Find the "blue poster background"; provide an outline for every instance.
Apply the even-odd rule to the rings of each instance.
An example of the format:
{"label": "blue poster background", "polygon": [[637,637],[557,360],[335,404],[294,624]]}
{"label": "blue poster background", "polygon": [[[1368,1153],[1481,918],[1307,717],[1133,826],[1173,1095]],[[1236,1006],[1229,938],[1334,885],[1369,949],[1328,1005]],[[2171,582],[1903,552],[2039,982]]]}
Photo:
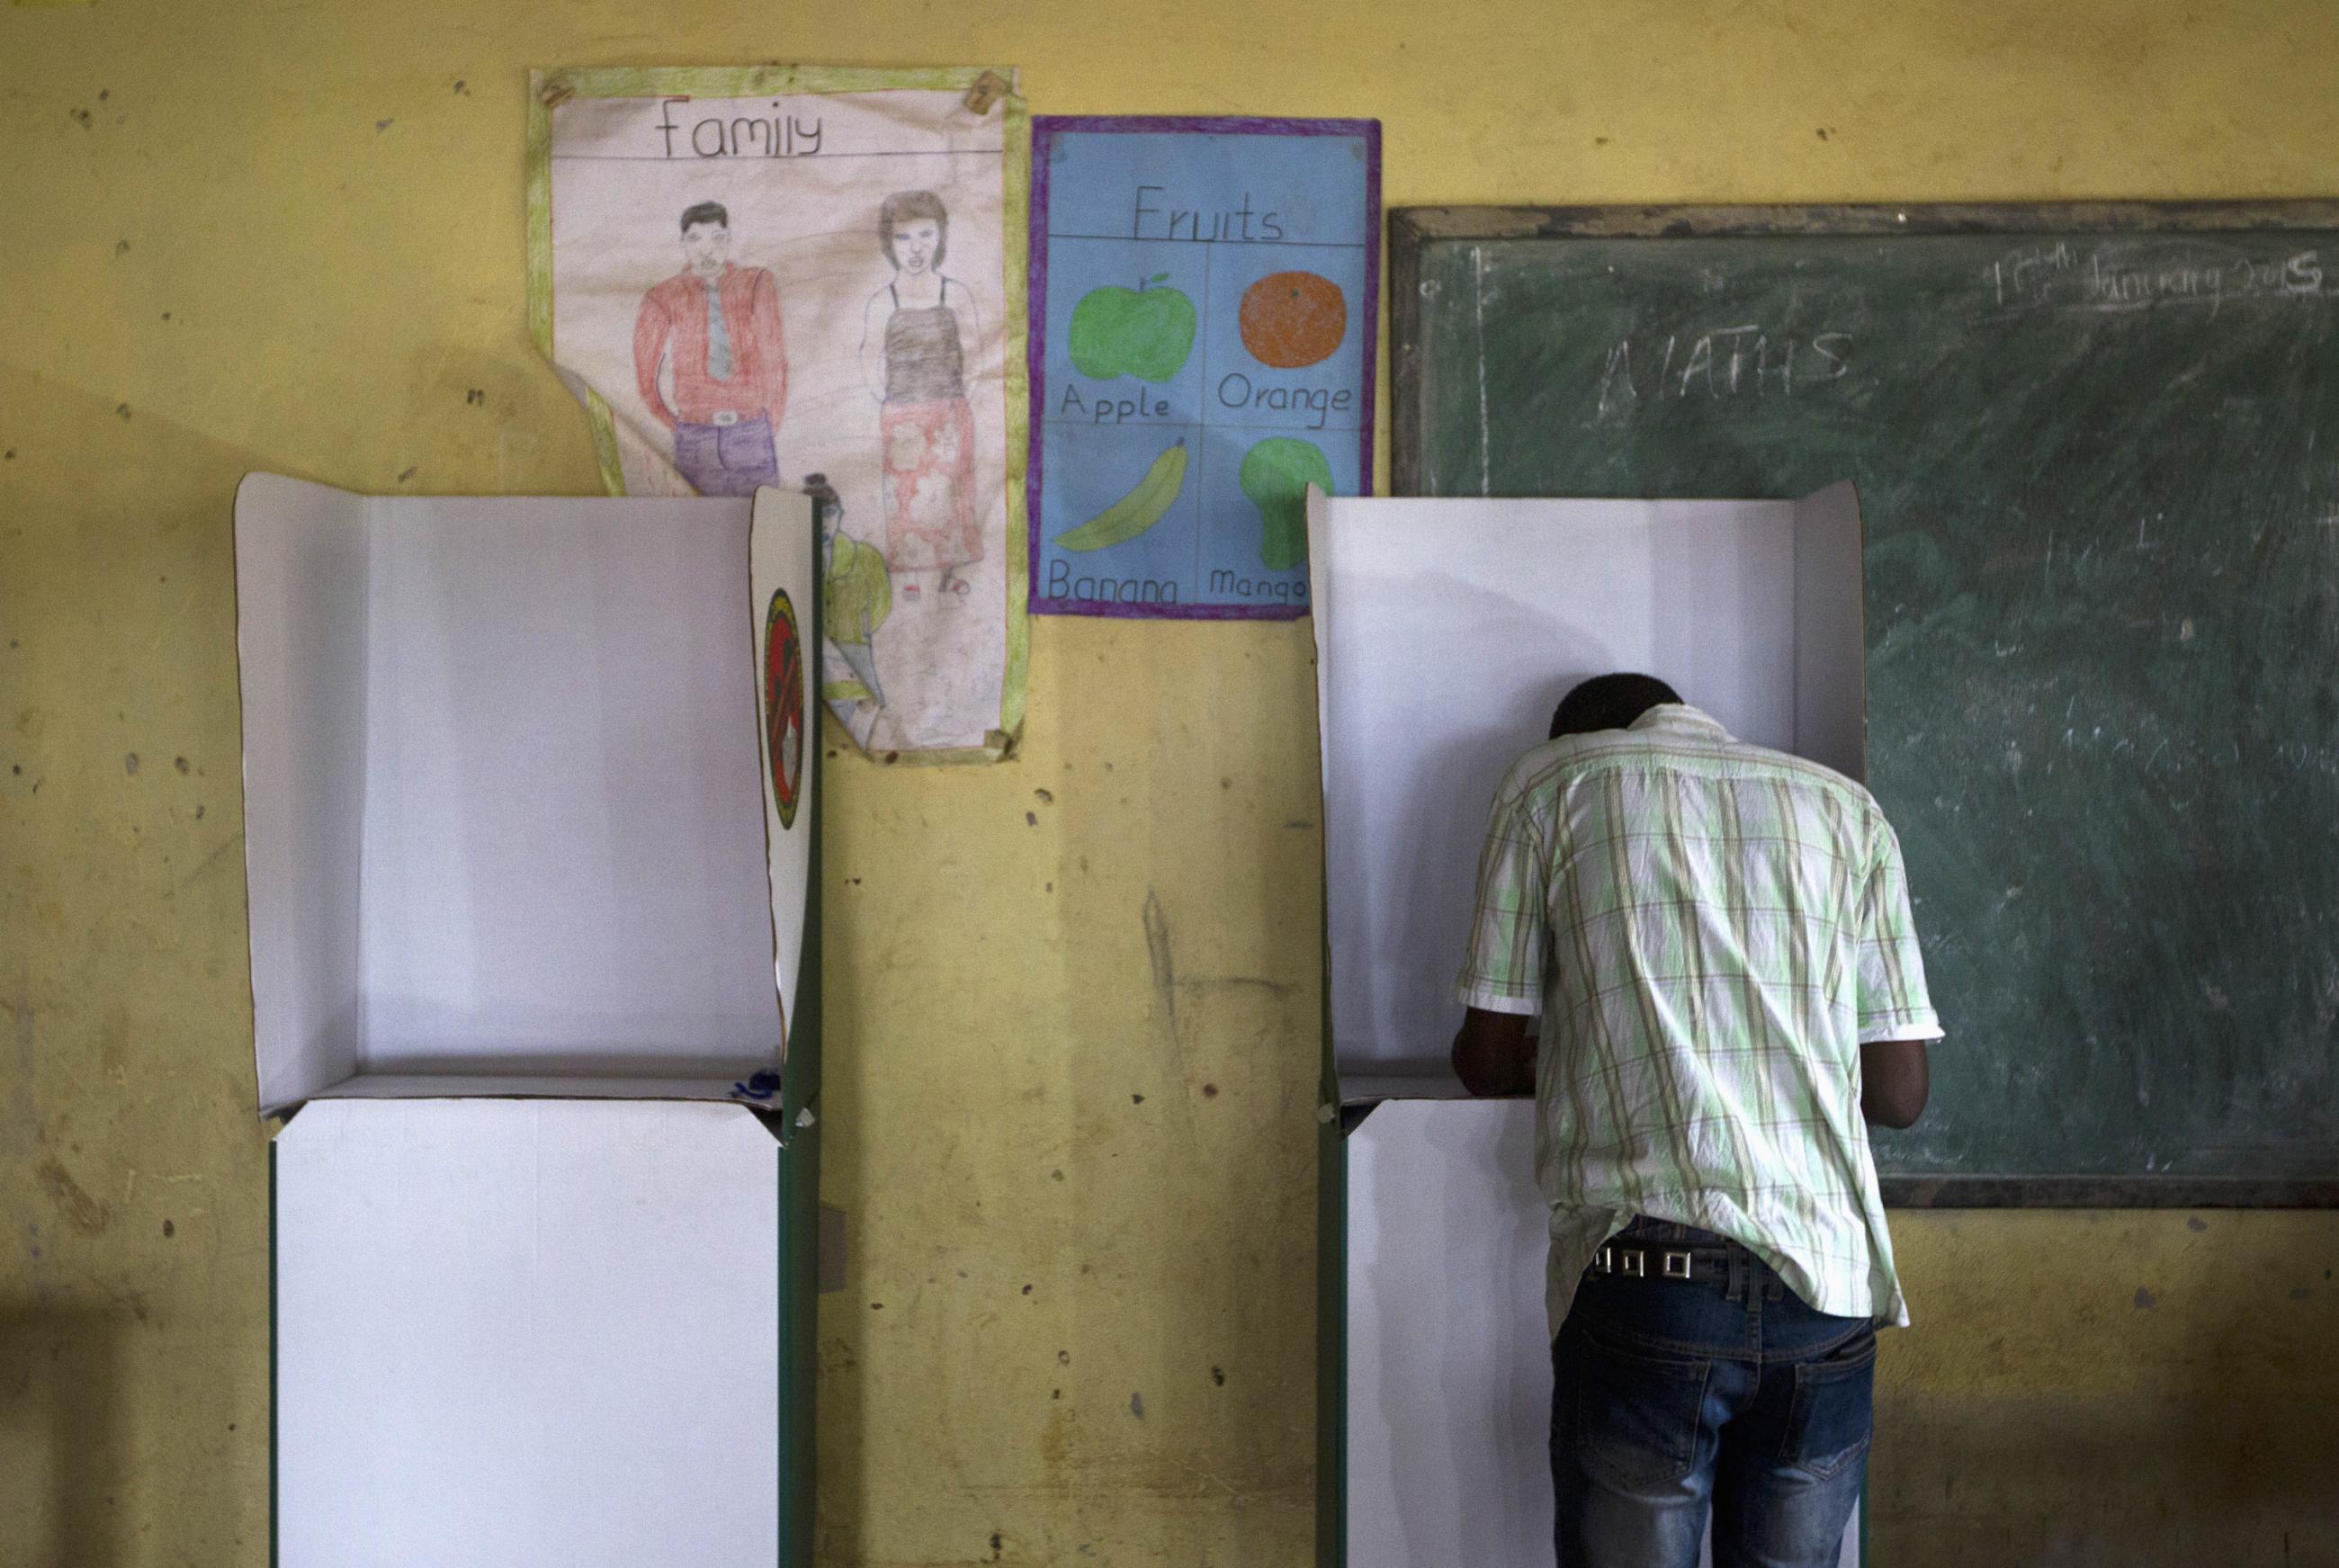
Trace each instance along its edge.
{"label": "blue poster background", "polygon": [[[1243,487],[1244,459],[1264,440],[1280,464],[1258,464],[1253,485],[1281,508],[1292,475],[1313,465],[1296,441],[1314,447],[1336,494],[1369,493],[1378,235],[1377,123],[1041,118],[1034,124],[1031,609],[1041,613],[1205,617],[1289,616],[1306,613],[1307,563],[1277,561],[1259,501]],[[1263,363],[1240,330],[1245,292],[1263,278],[1300,272],[1306,298],[1321,302],[1327,284],[1345,305],[1345,329],[1330,352],[1295,369]],[[1184,480],[1166,507],[1123,508],[1119,541],[1083,550],[1059,543],[1138,489],[1167,449],[1185,444]],[[1191,350],[1175,365],[1141,345],[1189,306],[1194,329]],[[1073,314],[1094,294],[1083,335],[1086,366],[1074,363]],[[1320,354],[1328,333],[1316,327],[1302,352]],[[1156,291],[1175,291],[1184,302],[1143,298]],[[1144,492],[1157,504],[1166,485]]]}

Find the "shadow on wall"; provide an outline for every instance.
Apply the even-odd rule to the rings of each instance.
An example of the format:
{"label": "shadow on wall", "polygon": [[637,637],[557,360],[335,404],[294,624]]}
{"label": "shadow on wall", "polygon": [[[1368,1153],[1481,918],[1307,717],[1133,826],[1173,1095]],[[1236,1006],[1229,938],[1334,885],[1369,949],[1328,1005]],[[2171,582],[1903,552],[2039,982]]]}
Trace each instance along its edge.
{"label": "shadow on wall", "polygon": [[[0,924],[25,970],[20,1030],[36,1006],[42,1016],[42,1078],[77,1082],[76,1070],[104,1055],[104,1009],[52,1006],[49,986],[119,995],[133,1015],[153,987],[184,982],[171,1003],[212,1019],[246,1007],[235,733],[232,509],[235,481],[262,461],[252,451],[214,439],[166,410],[0,360],[0,516],[23,526],[24,547],[9,547],[12,760],[22,759],[25,792],[13,799]],[[91,1228],[68,1238],[95,1296],[75,1297],[41,1285],[59,1266],[20,1246],[0,1256],[0,1562],[27,1568],[115,1568],[133,1560],[136,1512],[129,1505],[161,1490],[187,1492],[221,1484],[198,1473],[214,1439],[209,1411],[162,1398],[163,1389],[232,1386],[246,1344],[232,1334],[180,1341],[182,1359],[130,1356],[133,1333],[152,1344],[133,1304],[160,1289],[153,1255]],[[168,1123],[214,1109],[221,1094],[240,1102],[248,1126],[252,1062],[247,1041],[201,1062],[184,1037],[168,1040],[167,1065],[183,1091],[112,1100],[103,1124],[93,1124],[87,1167],[106,1171],[163,1137]],[[124,778],[119,747],[94,744],[119,716],[133,734],[173,734],[189,754],[232,759],[213,766],[207,793],[208,820],[92,785]],[[30,1105],[35,1053],[29,1044],[15,1068],[25,1139],[0,1156],[0,1194],[34,1193],[27,1164],[42,1117]],[[142,976],[128,954],[149,950],[90,932],[184,924]],[[224,973],[204,968],[203,922],[227,920],[234,939],[218,949]],[[140,1412],[155,1464],[133,1468],[129,1411]],[[112,846],[138,838],[135,876],[113,869]],[[26,890],[54,892],[65,921],[42,919]],[[177,893],[153,891],[153,872],[173,863],[185,879]],[[240,1461],[266,1442],[264,1423],[233,1442]]]}
{"label": "shadow on wall", "polygon": [[118,1360],[128,1329],[123,1315],[0,1297],[0,1515],[11,1521],[5,1534],[25,1553],[21,1562],[104,1568],[124,1562],[117,1498],[127,1462],[122,1420]]}
{"label": "shadow on wall", "polygon": [[1900,1568],[2035,1563],[2077,1568],[2299,1568],[2338,1563],[2339,1369],[2330,1351],[2339,1336],[2339,1219],[2329,1212],[2223,1210],[2187,1215],[2134,1211],[1900,1213],[1891,1216],[1919,1322],[1908,1336],[1890,1336],[1877,1393],[1877,1440],[1870,1477],[1875,1560]]}
{"label": "shadow on wall", "polygon": [[2328,1397],[2309,1386],[2285,1399],[2201,1389],[2178,1393],[1945,1396],[1879,1392],[1877,1456],[1871,1464],[1871,1540],[1876,1561],[1920,1568],[1979,1563],[2055,1563],[2059,1568],[2139,1568],[2217,1563],[2230,1568],[2296,1568],[2339,1562],[2339,1514],[2332,1505],[2339,1448]]}

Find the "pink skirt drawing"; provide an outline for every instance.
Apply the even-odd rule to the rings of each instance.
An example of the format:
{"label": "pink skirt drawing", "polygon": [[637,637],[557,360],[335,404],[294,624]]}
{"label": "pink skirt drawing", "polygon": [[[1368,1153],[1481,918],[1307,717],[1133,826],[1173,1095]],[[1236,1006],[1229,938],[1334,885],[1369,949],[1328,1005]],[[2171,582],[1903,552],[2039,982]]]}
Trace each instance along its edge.
{"label": "pink skirt drawing", "polygon": [[983,558],[974,501],[973,430],[970,408],[962,397],[939,399],[886,403],[882,406],[883,491],[887,566],[893,571],[925,571],[963,567]]}

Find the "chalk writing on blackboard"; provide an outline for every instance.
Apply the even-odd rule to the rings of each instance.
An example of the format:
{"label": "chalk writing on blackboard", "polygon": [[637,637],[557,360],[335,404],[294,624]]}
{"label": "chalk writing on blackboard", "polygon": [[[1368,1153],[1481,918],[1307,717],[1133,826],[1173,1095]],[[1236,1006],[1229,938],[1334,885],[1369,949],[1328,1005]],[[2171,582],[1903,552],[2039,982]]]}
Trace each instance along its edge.
{"label": "chalk writing on blackboard", "polygon": [[1620,339],[1608,350],[1598,388],[1597,412],[1602,416],[1640,399],[1783,396],[1849,375],[1854,341],[1849,332],[1827,331],[1801,336],[1766,331],[1757,323],[1694,332]]}
{"label": "chalk writing on blackboard", "polygon": [[2011,313],[2042,309],[2123,312],[2159,306],[2206,306],[2214,313],[2225,304],[2245,301],[2314,299],[2339,291],[2325,285],[2329,271],[2316,249],[2277,254],[2255,253],[2202,242],[2176,244],[2134,243],[2082,248],[2065,239],[2020,246],[1990,262],[1983,280],[1989,291],[1988,310]]}

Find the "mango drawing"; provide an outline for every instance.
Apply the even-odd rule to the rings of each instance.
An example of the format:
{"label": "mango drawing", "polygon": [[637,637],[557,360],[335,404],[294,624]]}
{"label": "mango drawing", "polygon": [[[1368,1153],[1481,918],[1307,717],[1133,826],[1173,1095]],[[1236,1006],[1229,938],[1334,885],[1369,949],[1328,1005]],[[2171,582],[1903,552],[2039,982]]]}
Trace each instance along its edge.
{"label": "mango drawing", "polygon": [[1087,522],[1056,537],[1055,544],[1067,551],[1090,551],[1107,547],[1140,537],[1160,520],[1180,494],[1187,471],[1188,451],[1182,438],[1156,459],[1144,477],[1130,491]]}
{"label": "mango drawing", "polygon": [[1277,437],[1261,440],[1248,450],[1239,468],[1239,487],[1259,509],[1262,528],[1260,560],[1269,570],[1288,570],[1307,559],[1306,489],[1312,483],[1329,494],[1336,493],[1329,464],[1318,447],[1304,439]]}
{"label": "mango drawing", "polygon": [[1110,380],[1125,373],[1149,382],[1166,382],[1175,377],[1189,357],[1197,330],[1197,313],[1191,299],[1177,289],[1151,287],[1170,277],[1166,272],[1142,280],[1135,290],[1109,285],[1090,291],[1074,305],[1067,341],[1073,366],[1084,376]]}
{"label": "mango drawing", "polygon": [[1345,339],[1347,315],[1344,296],[1337,285],[1322,276],[1300,270],[1263,276],[1244,291],[1239,311],[1239,336],[1247,350],[1262,364],[1278,369],[1300,369],[1318,363],[1333,355]]}

